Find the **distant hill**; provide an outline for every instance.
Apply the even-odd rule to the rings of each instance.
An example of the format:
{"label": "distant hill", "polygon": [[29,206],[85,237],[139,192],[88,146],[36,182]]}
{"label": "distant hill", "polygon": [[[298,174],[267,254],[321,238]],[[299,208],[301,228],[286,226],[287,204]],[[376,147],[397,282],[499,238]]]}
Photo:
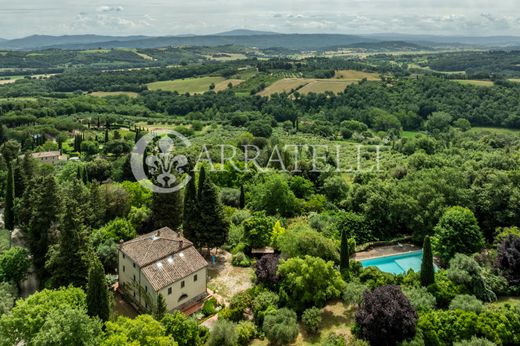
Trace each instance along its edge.
{"label": "distant hill", "polygon": [[225,32],[214,34],[214,36],[249,36],[268,35],[278,35],[280,34],[275,32],[259,31],[244,29],[235,29],[237,30],[233,30]]}
{"label": "distant hill", "polygon": [[516,45],[520,45],[520,37],[514,36],[454,36],[432,35],[419,35],[409,34],[387,33],[363,35],[362,36],[378,40],[386,41],[390,40],[395,41],[404,41],[413,43],[430,45],[433,43],[444,45],[449,44],[454,45],[458,44],[463,45],[486,47],[503,47]]}
{"label": "distant hill", "polygon": [[240,29],[211,35],[186,35],[155,37],[143,36],[117,36],[83,35],[58,36],[36,35],[18,39],[0,41],[0,49],[19,50],[29,50],[54,48],[71,49],[118,48],[155,48],[171,46],[210,46],[235,45],[265,49],[270,48],[282,48],[292,50],[322,50],[331,48],[352,47],[364,48],[373,50],[382,49],[422,49],[428,47],[453,47],[466,46],[486,48],[492,48],[514,47],[520,45],[520,37],[508,36],[480,37],[423,35],[396,34],[390,33],[362,35],[328,34],[284,34],[251,30]]}
{"label": "distant hill", "polygon": [[60,36],[38,35],[33,35],[24,38],[0,41],[0,48],[4,49],[27,50],[54,47],[65,46],[72,44],[93,44],[111,41],[122,41],[129,42],[133,40],[146,38],[148,36],[112,36],[90,35],[68,35]]}
{"label": "distant hill", "polygon": [[90,36],[86,38],[82,36],[80,40],[75,40],[73,36],[32,36],[22,39],[8,41],[0,43],[0,49],[19,49],[23,50],[51,48],[76,49],[111,48],[154,48],[170,46],[210,46],[237,45],[250,47],[265,48],[283,47],[288,49],[307,50],[321,49],[336,46],[344,46],[356,43],[367,42],[377,42],[376,40],[353,35],[325,34],[259,34],[257,35],[227,35],[219,36],[215,35],[195,36],[139,37],[110,37]]}

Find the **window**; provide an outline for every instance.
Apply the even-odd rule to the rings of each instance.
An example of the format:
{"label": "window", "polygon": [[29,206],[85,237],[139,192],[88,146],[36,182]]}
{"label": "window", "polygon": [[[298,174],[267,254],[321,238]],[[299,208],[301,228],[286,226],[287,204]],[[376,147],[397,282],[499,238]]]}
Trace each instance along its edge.
{"label": "window", "polygon": [[133,279],[135,282],[136,278],[135,273],[133,276]]}
{"label": "window", "polygon": [[127,258],[126,257],[124,253],[122,255],[123,259]]}
{"label": "window", "polygon": [[195,273],[193,281],[196,282],[198,279],[197,273],[196,275]]}
{"label": "window", "polygon": [[185,286],[185,281],[181,281],[181,288],[184,288]]}
{"label": "window", "polygon": [[171,295],[172,293],[172,287],[169,287],[168,290],[168,295]]}
{"label": "window", "polygon": [[123,264],[122,271],[125,272],[125,266]]}
{"label": "window", "polygon": [[133,263],[133,268],[135,268],[135,263]]}
{"label": "window", "polygon": [[179,302],[189,297],[188,296],[187,294],[183,294],[179,297],[178,302]]}
{"label": "window", "polygon": [[148,292],[148,289],[146,285],[145,288],[145,292]]}

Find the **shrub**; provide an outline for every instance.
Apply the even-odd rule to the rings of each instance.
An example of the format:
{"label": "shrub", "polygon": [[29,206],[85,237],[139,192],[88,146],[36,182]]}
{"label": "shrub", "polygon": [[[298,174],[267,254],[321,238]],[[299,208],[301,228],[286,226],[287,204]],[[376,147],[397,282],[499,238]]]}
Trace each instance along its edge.
{"label": "shrub", "polygon": [[345,337],[334,333],[330,333],[324,341],[322,345],[325,346],[346,346],[346,344]]}
{"label": "shrub", "polygon": [[232,265],[234,266],[243,267],[247,267],[251,266],[251,262],[249,258],[243,252],[239,252],[234,255],[233,256],[232,261]]}
{"label": "shrub", "polygon": [[461,285],[456,284],[447,278],[446,271],[440,271],[436,273],[435,284],[428,286],[427,290],[435,296],[438,307],[443,308],[447,308],[454,297],[458,294],[465,293],[466,289]]}
{"label": "shrub", "polygon": [[314,306],[321,307],[330,299],[339,298],[344,289],[345,284],[341,277],[340,273],[334,269],[332,262],[326,262],[320,258],[305,256],[305,258],[291,258],[285,261],[281,261],[278,271],[281,277],[280,288],[280,297],[286,305],[301,313],[306,308]]}
{"label": "shrub", "polygon": [[255,324],[253,322],[249,321],[242,321],[237,324],[237,325],[235,329],[237,335],[238,345],[249,345],[250,341],[255,337],[257,333]]}
{"label": "shrub", "polygon": [[289,344],[295,341],[299,331],[295,312],[286,308],[281,308],[283,309],[276,310],[264,317],[263,330],[267,338],[274,345],[280,345]]}
{"label": "shrub", "polygon": [[205,301],[202,307],[202,312],[205,316],[209,316],[215,313],[216,312],[215,307],[215,306],[217,303],[216,299],[213,297]]}
{"label": "shrub", "polygon": [[314,334],[318,333],[321,322],[322,321],[320,309],[319,309],[315,307],[307,309],[303,312],[302,317],[302,322],[307,332]]}
{"label": "shrub", "polygon": [[423,287],[419,288],[403,288],[403,292],[410,301],[414,308],[418,311],[425,311],[430,310],[435,308],[436,302],[436,298],[432,293],[428,292],[426,288]]}
{"label": "shrub", "polygon": [[389,273],[383,272],[376,267],[366,267],[368,268],[363,268],[359,276],[360,281],[365,284],[371,288],[387,285],[391,285],[396,283],[396,279],[395,276]]}
{"label": "shrub", "polygon": [[507,279],[511,285],[516,285],[520,284],[520,236],[510,234],[504,238],[498,246],[497,252],[496,265],[504,274]]}
{"label": "shrub", "polygon": [[467,291],[471,292],[478,298],[484,301],[491,301],[496,300],[496,294],[492,291],[489,288],[486,284],[482,275],[482,269],[474,259],[462,254],[458,254],[450,261],[450,265],[447,271],[447,275],[450,280],[457,284],[463,285]]}
{"label": "shrub", "polygon": [[311,229],[305,228],[303,229],[289,229],[278,238],[278,246],[283,255],[289,257],[302,257],[306,255],[321,258],[327,261],[339,262],[339,254],[338,249],[334,241],[326,237],[322,234]]}
{"label": "shrub", "polygon": [[347,282],[344,289],[343,294],[343,299],[346,304],[359,305],[362,301],[364,292],[370,288],[366,285],[358,282]]}
{"label": "shrub", "polygon": [[422,331],[426,345],[451,345],[454,341],[470,339],[473,335],[478,335],[487,339],[497,344],[516,345],[520,343],[520,311],[519,307],[505,306],[500,308],[490,308],[486,309],[479,314],[472,312],[460,310],[433,310],[421,315],[418,324],[418,328]]}
{"label": "shrub", "polygon": [[445,211],[439,222],[434,229],[436,236],[432,239],[435,251],[439,256],[442,262],[447,263],[456,253],[471,254],[480,251],[484,245],[484,238],[478,224],[477,220],[469,208],[458,207],[452,207]]}
{"label": "shrub", "polygon": [[459,342],[455,342],[454,341],[453,346],[495,346],[496,344],[484,338],[478,338],[474,336],[471,339],[467,340],[463,340]]}
{"label": "shrub", "polygon": [[236,325],[228,320],[223,320],[219,319],[214,325],[209,337],[208,344],[210,346],[236,346],[238,340],[238,336],[236,330]]}
{"label": "shrub", "polygon": [[451,302],[448,309],[452,310],[461,309],[459,310],[469,311],[477,313],[481,312],[483,308],[483,303],[474,296],[472,295],[462,294],[464,295],[457,295]]}
{"label": "shrub", "polygon": [[177,342],[179,346],[186,346],[201,345],[204,343],[200,336],[200,330],[198,325],[196,321],[191,318],[189,318],[179,311],[174,312],[166,315],[161,321],[161,323],[164,327],[167,335],[171,336]]}
{"label": "shrub", "polygon": [[277,310],[279,300],[279,296],[275,293],[265,290],[256,295],[252,302],[252,308],[254,316],[258,324],[261,325],[263,321],[266,314],[273,310]]}
{"label": "shrub", "polygon": [[414,337],[416,332],[417,314],[411,303],[401,291],[399,286],[389,286],[376,287],[372,292],[365,292],[363,300],[356,314],[356,322],[358,326],[358,333],[373,345],[395,345],[400,342]]}
{"label": "shrub", "polygon": [[256,282],[264,285],[271,288],[275,287],[279,283],[280,278],[277,272],[280,256],[277,254],[266,254],[259,259],[256,263],[255,268],[256,278]]}

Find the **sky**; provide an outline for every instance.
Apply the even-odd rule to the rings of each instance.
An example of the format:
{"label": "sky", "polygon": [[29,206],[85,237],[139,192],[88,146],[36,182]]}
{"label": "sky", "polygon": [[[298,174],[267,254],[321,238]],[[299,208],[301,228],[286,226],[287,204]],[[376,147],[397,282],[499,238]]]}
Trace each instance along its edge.
{"label": "sky", "polygon": [[84,34],[119,35],[146,35],[209,34],[240,28],[287,33],[336,33],[351,34],[390,33],[485,36],[498,35],[520,35],[520,5],[517,0],[325,0],[318,1],[282,0],[124,0],[115,3],[99,0],[0,0],[0,37],[11,39],[36,34],[61,35]]}

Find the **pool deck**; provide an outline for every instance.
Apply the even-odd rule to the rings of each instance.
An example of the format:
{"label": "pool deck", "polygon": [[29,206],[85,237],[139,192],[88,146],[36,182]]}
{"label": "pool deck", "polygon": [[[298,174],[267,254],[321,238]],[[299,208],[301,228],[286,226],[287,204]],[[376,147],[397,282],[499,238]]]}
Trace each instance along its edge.
{"label": "pool deck", "polygon": [[356,253],[353,257],[357,261],[375,258],[386,256],[401,254],[421,250],[421,248],[415,245],[411,244],[399,244],[401,245],[396,245],[376,247],[368,250]]}

